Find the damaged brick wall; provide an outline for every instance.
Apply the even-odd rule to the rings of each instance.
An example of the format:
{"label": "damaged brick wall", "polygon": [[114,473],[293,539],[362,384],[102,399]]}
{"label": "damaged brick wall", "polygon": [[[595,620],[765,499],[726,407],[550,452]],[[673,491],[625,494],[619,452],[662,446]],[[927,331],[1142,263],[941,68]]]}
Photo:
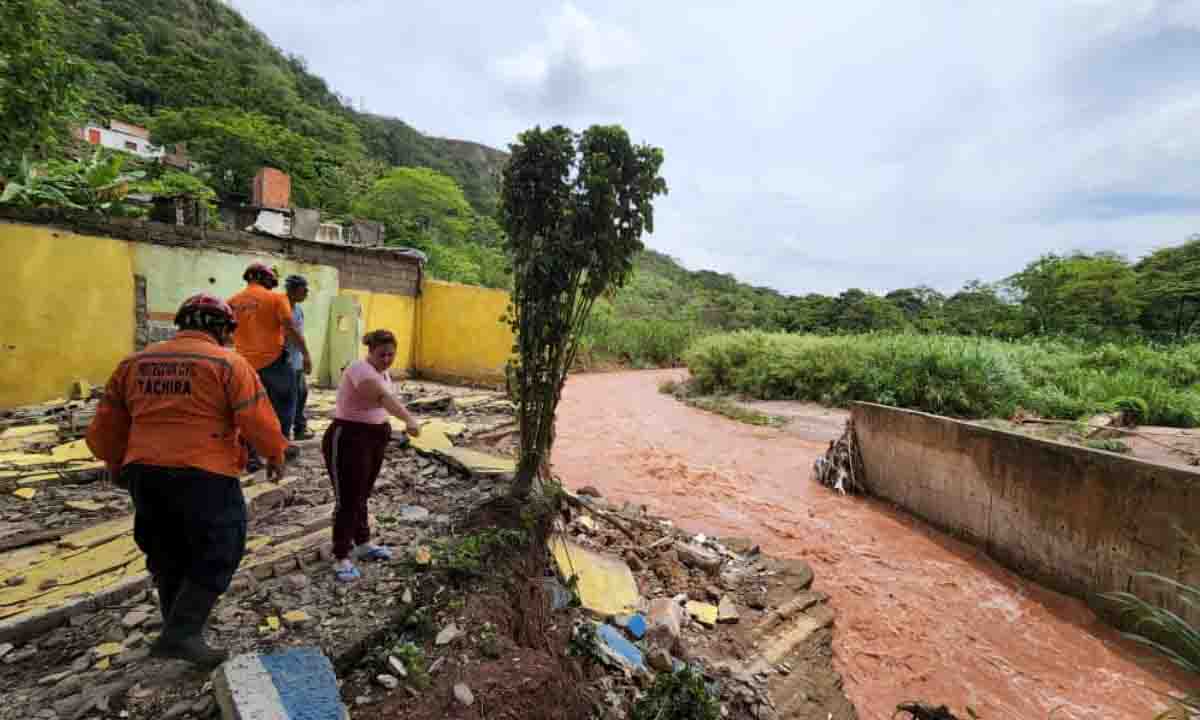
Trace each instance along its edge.
{"label": "damaged brick wall", "polygon": [[145,276],[134,274],[135,310],[135,350],[141,351],[150,343],[149,316],[149,308],[147,294],[147,284]]}
{"label": "damaged brick wall", "polygon": [[292,238],[286,239],[237,231],[213,230],[202,227],[179,225],[124,218],[111,218],[74,211],[46,208],[20,208],[1,206],[0,219],[39,225],[53,225],[77,233],[166,246],[275,254],[300,262],[334,267],[338,270],[341,288],[416,297],[420,294],[421,266],[417,260],[396,249],[340,246]]}

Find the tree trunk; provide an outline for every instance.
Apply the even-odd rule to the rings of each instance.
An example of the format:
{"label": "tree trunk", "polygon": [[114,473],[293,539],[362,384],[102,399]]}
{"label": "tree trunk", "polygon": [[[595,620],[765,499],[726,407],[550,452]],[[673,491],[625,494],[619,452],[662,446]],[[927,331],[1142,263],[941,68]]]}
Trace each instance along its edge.
{"label": "tree trunk", "polygon": [[526,462],[523,458],[518,466],[510,492],[510,496],[515,500],[520,501],[522,504],[528,500],[532,490],[533,482],[537,475],[538,469],[538,463],[534,462]]}

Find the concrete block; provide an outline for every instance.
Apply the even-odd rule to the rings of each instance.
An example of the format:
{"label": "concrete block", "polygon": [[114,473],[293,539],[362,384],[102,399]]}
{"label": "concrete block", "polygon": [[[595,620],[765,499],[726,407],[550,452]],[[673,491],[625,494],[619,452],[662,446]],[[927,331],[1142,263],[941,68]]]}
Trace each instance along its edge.
{"label": "concrete block", "polygon": [[224,720],[349,720],[349,714],[341,702],[337,680],[331,662],[318,648],[304,647],[266,655],[255,653],[236,656],[219,667],[213,674],[213,691]]}
{"label": "concrete block", "polygon": [[620,559],[591,551],[560,536],[554,536],[548,541],[560,575],[568,579],[573,576],[578,578],[577,591],[583,607],[603,617],[621,614],[638,605],[640,597],[635,580],[628,566]]}

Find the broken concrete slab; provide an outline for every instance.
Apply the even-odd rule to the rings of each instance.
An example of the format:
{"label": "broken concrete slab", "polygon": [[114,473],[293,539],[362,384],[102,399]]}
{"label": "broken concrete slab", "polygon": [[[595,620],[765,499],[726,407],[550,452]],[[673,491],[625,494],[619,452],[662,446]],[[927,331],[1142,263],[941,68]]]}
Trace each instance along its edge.
{"label": "broken concrete slab", "polygon": [[673,648],[676,642],[680,638],[683,624],[686,618],[684,607],[671,598],[658,598],[650,602],[646,613],[647,623],[647,636],[652,644],[660,645],[669,648]]}
{"label": "broken concrete slab", "polygon": [[281,616],[283,622],[287,627],[292,628],[302,627],[311,621],[311,616],[306,612],[302,610],[291,610],[293,611],[284,612]]}
{"label": "broken concrete slab", "polygon": [[407,401],[406,406],[410,411],[422,413],[443,411],[450,407],[453,399],[449,394],[435,396],[415,399]]}
{"label": "broken concrete slab", "polygon": [[686,609],[689,615],[703,625],[710,628],[716,625],[719,611],[717,607],[708,603],[693,601],[686,602]]}
{"label": "broken concrete slab", "polygon": [[636,582],[627,564],[619,559],[589,550],[557,534],[548,541],[560,575],[565,579],[578,578],[576,589],[583,607],[602,617],[625,613],[639,604],[640,596]]}
{"label": "broken concrete slab", "polygon": [[57,425],[51,424],[32,424],[23,426],[9,427],[0,433],[0,451],[20,451],[36,445],[53,444],[57,442],[59,429]]}
{"label": "broken concrete slab", "polygon": [[650,651],[647,657],[647,661],[650,667],[659,672],[671,672],[673,669],[674,661],[669,652],[662,648],[656,647]]}
{"label": "broken concrete slab", "polygon": [[451,447],[445,450],[438,451],[437,454],[456,466],[460,467],[473,475],[483,476],[513,474],[516,470],[516,462],[511,458],[485,453],[467,448]]}
{"label": "broken concrete slab", "polygon": [[730,624],[740,622],[740,617],[735,602],[731,596],[725,595],[719,600],[717,622],[724,624]]}
{"label": "broken concrete slab", "polygon": [[483,406],[495,401],[501,399],[498,395],[488,394],[477,394],[453,397],[452,402],[455,409],[460,411],[472,408]]}
{"label": "broken concrete slab", "polygon": [[410,438],[410,444],[416,450],[423,453],[444,452],[450,450],[454,447],[451,438],[462,434],[466,429],[466,425],[461,423],[453,423],[441,420],[431,420],[421,423],[421,436]]}
{"label": "broken concrete slab", "polygon": [[464,634],[456,625],[452,623],[441,630],[434,641],[437,646],[442,646],[450,644]]}
{"label": "broken concrete slab", "polygon": [[429,510],[423,507],[411,505],[403,505],[398,508],[399,518],[402,522],[417,523],[426,522],[430,516]]}
{"label": "broken concrete slab", "polygon": [[57,461],[89,461],[94,459],[93,454],[86,444],[85,439],[80,439],[74,441],[58,445],[51,449],[51,456]]}
{"label": "broken concrete slab", "polygon": [[282,720],[349,720],[348,711],[341,702],[336,676],[328,658],[315,647],[302,647],[266,655],[255,653],[236,656],[219,667],[213,674],[213,691],[224,720],[258,720],[268,718]]}
{"label": "broken concrete slab", "polygon": [[675,543],[674,548],[682,562],[690,567],[696,568],[711,574],[716,573],[721,567],[723,560],[718,554],[694,543]]}
{"label": "broken concrete slab", "polygon": [[474,695],[470,688],[465,684],[461,683],[456,683],[453,688],[453,694],[456,700],[461,704],[468,707],[473,705],[475,701]]}

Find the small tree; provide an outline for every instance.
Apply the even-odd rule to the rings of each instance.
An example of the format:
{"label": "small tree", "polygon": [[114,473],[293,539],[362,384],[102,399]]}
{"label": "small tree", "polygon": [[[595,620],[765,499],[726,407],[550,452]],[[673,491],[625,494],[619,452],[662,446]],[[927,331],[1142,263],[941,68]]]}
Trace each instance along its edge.
{"label": "small tree", "polygon": [[595,125],[579,135],[560,125],[543,131],[539,126],[520,135],[502,177],[500,217],[513,263],[512,301],[507,318],[517,338],[508,376],[518,399],[521,453],[512,493],[517,500],[527,500],[535,478],[545,476],[554,436],[554,417],[566,376],[575,359],[580,336],[597,297],[626,283],[636,254],[642,248],[641,233],[653,231],[653,198],[668,191],[659,171],[664,158],[661,149],[646,145],[633,145],[623,127]]}

